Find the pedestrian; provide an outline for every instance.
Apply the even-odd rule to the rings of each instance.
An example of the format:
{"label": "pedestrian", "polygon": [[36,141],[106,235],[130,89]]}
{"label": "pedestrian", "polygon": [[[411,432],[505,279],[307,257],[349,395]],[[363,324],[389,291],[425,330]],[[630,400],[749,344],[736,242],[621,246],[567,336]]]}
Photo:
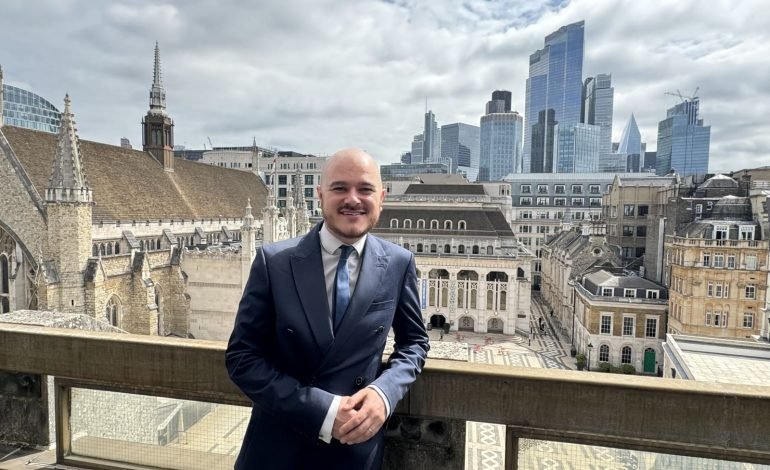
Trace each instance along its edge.
{"label": "pedestrian", "polygon": [[[423,368],[429,345],[421,314],[414,257],[409,251],[368,234],[378,221],[385,193],[376,161],[361,149],[345,149],[334,154],[325,164],[317,190],[324,220],[304,236],[263,246],[257,253],[238,310],[226,353],[226,365],[231,379],[255,404],[234,469],[245,470],[260,468],[294,470],[310,468],[378,470],[382,464],[384,444],[383,425]],[[381,357],[392,325],[395,336],[395,349],[384,367]]]}
{"label": "pedestrian", "polygon": [[440,341],[443,341],[443,338],[444,334],[442,329],[440,332]]}

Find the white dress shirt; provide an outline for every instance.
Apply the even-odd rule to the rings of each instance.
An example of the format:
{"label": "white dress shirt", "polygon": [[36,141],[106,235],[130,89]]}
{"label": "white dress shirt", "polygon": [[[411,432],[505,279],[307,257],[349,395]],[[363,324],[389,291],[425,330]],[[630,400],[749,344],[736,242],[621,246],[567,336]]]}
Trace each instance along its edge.
{"label": "white dress shirt", "polygon": [[[327,299],[330,313],[334,311],[334,296],[336,272],[340,257],[340,246],[345,244],[335,237],[328,229],[324,222],[319,233],[322,259],[326,285]],[[351,299],[354,294],[361,267],[361,259],[367,238],[367,233],[352,244],[353,250],[348,259],[348,264]],[[331,442],[334,420],[337,414],[341,400],[341,396],[335,396],[328,411],[319,434],[319,439],[327,443]],[[382,391],[378,387],[371,385],[369,387],[376,391],[380,396],[385,404],[386,416],[390,416],[390,403]],[[329,326],[333,331],[332,318],[330,314],[329,321]]]}

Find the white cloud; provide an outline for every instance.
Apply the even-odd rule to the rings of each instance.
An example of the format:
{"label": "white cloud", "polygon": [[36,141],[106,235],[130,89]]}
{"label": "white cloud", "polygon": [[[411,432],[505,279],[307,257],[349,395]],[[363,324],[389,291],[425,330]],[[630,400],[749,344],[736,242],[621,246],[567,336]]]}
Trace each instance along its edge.
{"label": "white cloud", "polygon": [[0,59],[7,81],[31,88],[56,104],[70,91],[82,138],[114,143],[126,135],[135,145],[141,143],[139,123],[147,107],[155,40],[160,42],[169,113],[175,120],[176,142],[199,148],[209,135],[216,145],[248,145],[253,135],[261,145],[325,154],[350,144],[365,147],[382,162],[395,161],[421,127],[425,96],[441,124],[460,121],[476,124],[493,89],[509,89],[515,106],[522,112],[529,54],[542,47],[544,36],[563,25],[584,19],[586,27],[584,76],[611,72],[615,89],[615,139],[633,111],[649,149],[656,146],[657,123],[678,99],[664,92],[692,93],[698,86],[703,120],[712,127],[711,170],[723,170],[762,164],[770,143],[767,119],[770,94],[770,43],[760,1],[730,2],[664,1],[637,2],[632,0],[553,2],[457,0],[437,2],[412,0],[320,1],[277,0],[248,3],[224,0],[218,2],[188,1],[100,3],[81,1],[10,0],[3,3],[0,19]]}

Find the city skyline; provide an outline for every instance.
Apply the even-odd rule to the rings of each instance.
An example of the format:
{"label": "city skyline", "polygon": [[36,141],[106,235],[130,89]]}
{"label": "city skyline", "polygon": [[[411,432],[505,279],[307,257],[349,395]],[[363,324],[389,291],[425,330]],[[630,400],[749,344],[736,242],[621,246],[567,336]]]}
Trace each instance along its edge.
{"label": "city skyline", "polygon": [[704,11],[695,3],[638,5],[630,2],[556,2],[547,8],[520,2],[425,4],[401,0],[389,2],[367,2],[303,5],[299,3],[266,4],[250,10],[225,4],[213,11],[193,2],[153,5],[144,2],[84,8],[79,2],[6,2],[0,22],[0,39],[6,46],[0,59],[6,83],[35,92],[59,107],[66,91],[71,95],[82,138],[116,145],[127,136],[135,147],[141,142],[140,120],[147,108],[147,91],[152,81],[152,58],[155,39],[160,43],[168,110],[175,122],[176,144],[199,149],[210,138],[216,146],[247,145],[254,135],[260,145],[323,155],[346,145],[366,147],[381,163],[395,162],[423,122],[425,97],[439,124],[459,122],[477,125],[492,90],[511,90],[513,109],[523,113],[529,53],[542,47],[544,37],[564,25],[585,20],[584,78],[602,73],[612,74],[615,97],[613,141],[618,141],[624,124],[634,112],[643,140],[652,151],[657,141],[657,125],[680,99],[665,92],[688,96],[698,87],[703,119],[712,126],[710,172],[763,165],[770,138],[763,111],[770,89],[763,79],[770,71],[770,60],[762,51],[770,42],[758,14],[760,4],[723,2]]}

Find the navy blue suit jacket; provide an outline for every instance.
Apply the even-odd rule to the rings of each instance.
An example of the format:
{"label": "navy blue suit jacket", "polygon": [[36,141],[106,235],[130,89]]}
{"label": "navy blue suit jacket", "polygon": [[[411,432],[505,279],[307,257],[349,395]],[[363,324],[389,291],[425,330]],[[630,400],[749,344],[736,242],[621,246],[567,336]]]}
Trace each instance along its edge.
{"label": "navy blue suit jacket", "polygon": [[[334,395],[350,395],[373,383],[387,396],[393,410],[422,369],[429,346],[419,304],[414,257],[409,251],[371,235],[367,236],[359,277],[348,308],[335,336],[332,330],[321,253],[319,225],[305,236],[265,246],[257,252],[240,304],[226,354],[226,363],[231,379],[255,404],[235,469],[378,469],[382,458],[383,429],[368,442],[352,446],[333,441],[328,445],[317,438]],[[383,368],[381,357],[391,325],[395,335],[395,350]]]}

